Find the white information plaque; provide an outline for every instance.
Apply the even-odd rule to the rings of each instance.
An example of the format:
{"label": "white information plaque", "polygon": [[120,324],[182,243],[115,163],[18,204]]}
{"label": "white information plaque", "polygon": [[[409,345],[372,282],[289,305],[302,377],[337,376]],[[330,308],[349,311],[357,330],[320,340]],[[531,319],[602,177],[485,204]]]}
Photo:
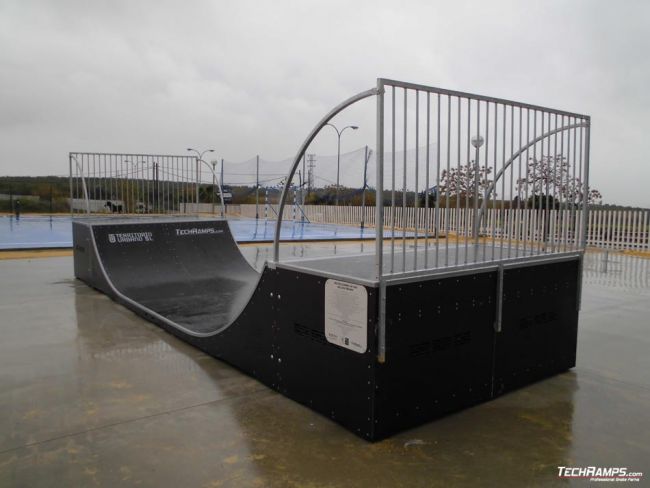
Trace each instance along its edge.
{"label": "white information plaque", "polygon": [[325,285],[325,334],[328,342],[361,353],[365,353],[367,349],[367,338],[368,302],[367,291],[364,286],[354,284],[332,279],[328,279]]}

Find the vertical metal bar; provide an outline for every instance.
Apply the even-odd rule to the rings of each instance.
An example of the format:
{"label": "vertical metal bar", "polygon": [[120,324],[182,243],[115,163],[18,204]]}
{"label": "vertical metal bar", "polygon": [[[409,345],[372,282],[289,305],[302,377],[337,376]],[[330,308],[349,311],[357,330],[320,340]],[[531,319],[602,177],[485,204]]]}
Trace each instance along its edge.
{"label": "vertical metal bar", "polygon": [[641,242],[643,250],[650,248],[650,229],[648,229],[648,215],[650,212],[643,212],[643,224],[641,228],[643,233],[641,237],[642,241]]}
{"label": "vertical metal bar", "polygon": [[[551,218],[552,214],[550,209],[551,203],[551,186],[552,182],[550,173],[551,169],[551,160],[552,156],[551,149],[551,138],[550,136],[546,138],[547,146],[547,167],[546,190],[546,216],[547,236],[545,246],[545,252],[548,252],[551,242],[552,244],[551,231]],[[551,129],[551,115],[550,111],[547,115],[547,127],[550,132]]]}
{"label": "vertical metal bar", "polygon": [[[537,194],[536,196],[537,178],[537,168],[538,164],[537,159],[537,143],[533,145],[533,154],[532,163],[529,163],[532,169],[532,176],[530,180],[532,187],[531,197],[532,203],[532,212],[534,223],[531,227],[531,255],[535,254],[537,247],[538,223]],[[533,110],[533,133],[532,138],[536,140],[537,134],[537,111]]]}
{"label": "vertical metal bar", "polygon": [[402,197],[402,271],[406,272],[406,202],[407,180],[407,129],[408,123],[407,116],[407,89],[404,87],[403,92],[404,95],[403,100],[404,105],[403,110],[403,174]]}
{"label": "vertical metal bar", "polygon": [[[503,258],[504,242],[505,202],[505,175],[503,175],[501,179],[502,186],[501,193],[502,193],[501,200],[501,224],[500,247],[500,260],[504,259]],[[505,155],[506,151],[506,120],[507,116],[506,109],[506,105],[503,105],[503,109],[502,114],[503,118],[502,123],[502,170],[505,171],[505,165],[506,159]],[[505,227],[507,230],[507,222]]]}
{"label": "vertical metal bar", "polygon": [[466,167],[466,178],[464,223],[463,228],[465,240],[465,248],[464,263],[466,264],[468,260],[469,244],[469,206],[471,174],[470,162],[471,154],[470,150],[471,144],[471,99],[467,98],[467,126],[466,149],[466,158],[467,162]]}
{"label": "vertical metal bar", "polygon": [[[89,214],[90,212],[90,206],[91,202],[94,198],[92,177],[89,175],[92,175],[91,164],[91,155],[85,155],[81,154],[81,165],[82,177],[81,175],[82,190],[85,182],[86,188],[86,213]],[[84,159],[86,160],[85,163],[86,167],[84,167]]]}
{"label": "vertical metal bar", "polygon": [[[196,213],[198,216],[199,210],[199,193],[201,177],[200,172],[200,160],[197,156],[195,165],[196,171],[196,188],[195,193],[196,209]],[[222,161],[222,168],[223,166],[223,159]]]}
{"label": "vertical metal bar", "polygon": [[111,188],[111,198],[117,200],[118,200],[117,195],[116,175],[117,171],[117,155],[113,155],[115,156],[111,156],[110,174]]}
{"label": "vertical metal bar", "polygon": [[133,180],[133,173],[132,169],[133,165],[133,161],[126,155],[123,160],[125,167],[125,179],[126,189],[129,200],[129,213],[135,213],[135,207],[132,182]]}
{"label": "vertical metal bar", "polygon": [[[376,245],[375,252],[375,257],[376,275],[379,282],[379,298],[378,343],[378,361],[383,364],[386,359],[386,289],[383,274],[383,180],[384,170],[383,166],[384,158],[384,86],[382,81],[378,79],[377,100],[377,133],[376,138],[377,142],[376,155],[376,201],[375,205],[376,235],[375,241]],[[393,102],[394,100],[394,86],[393,88]],[[393,121],[394,119],[394,109],[393,111]]]}
{"label": "vertical metal bar", "polygon": [[165,200],[165,182],[164,178],[165,172],[165,163],[166,159],[164,156],[156,157],[155,170],[154,176],[155,178],[155,182],[157,189],[156,191],[157,195],[156,203],[157,207],[157,212],[160,214],[165,214],[166,203]]}
{"label": "vertical metal bar", "polygon": [[[584,120],[587,124],[585,131],[584,154],[584,188],[583,192],[585,196],[583,200],[583,217],[584,221],[583,228],[583,240],[586,235],[586,218],[589,212],[588,205],[589,181],[589,167],[590,145],[590,134],[591,124],[590,117]],[[582,243],[582,248],[586,249],[586,241]]]}
{"label": "vertical metal bar", "polygon": [[375,222],[376,235],[375,238],[375,272],[377,280],[381,280],[383,275],[383,246],[384,234],[383,230],[384,226],[383,197],[384,157],[384,87],[383,82],[379,81],[378,85],[377,102],[376,111],[377,122],[376,173]]}
{"label": "vertical metal bar", "polygon": [[632,222],[631,237],[632,238],[628,237],[628,243],[629,241],[628,249],[633,250],[637,250],[637,231],[638,215],[638,211],[632,211]]}
{"label": "vertical metal bar", "polygon": [[[93,169],[95,182],[96,196],[95,203],[96,207],[103,206],[100,208],[104,208],[102,202],[103,198],[102,191],[102,178],[101,180],[102,173],[101,169],[102,165],[102,156],[98,154],[93,154],[94,161],[94,165]],[[95,212],[99,212],[98,208]]]}
{"label": "vertical metal bar", "polygon": [[451,176],[450,170],[451,156],[451,96],[447,94],[447,136],[446,175],[445,207],[445,266],[449,266],[449,245],[450,215],[449,198],[450,200]]}
{"label": "vertical metal bar", "polygon": [[142,162],[142,189],[146,212],[147,214],[151,213],[150,197],[149,186],[149,165],[148,156],[140,156],[143,157]]}
{"label": "vertical metal bar", "polygon": [[[86,172],[87,178],[86,177],[87,184],[90,184],[90,189],[89,196],[93,203],[94,204],[96,200],[96,196],[95,189],[96,185],[95,182],[95,155],[93,154],[88,156],[88,171]],[[91,168],[91,157],[92,159],[92,171]]]}
{"label": "vertical metal bar", "polygon": [[[558,160],[557,141],[558,136],[557,132],[553,136],[554,142],[553,155],[552,159],[553,163],[553,175],[552,179],[553,189],[552,199],[553,205],[551,214],[553,217],[552,224],[553,222],[553,231],[551,234],[551,252],[556,252],[556,242],[557,222],[558,218],[557,209],[558,206],[557,197],[558,176],[557,173]],[[558,125],[558,114],[554,113],[554,129],[557,129]],[[549,145],[550,143],[550,137],[549,139]]]}
{"label": "vertical metal bar", "polygon": [[[436,107],[437,113],[436,158],[436,181],[435,206],[434,217],[435,239],[435,268],[439,268],[439,239],[440,217],[440,210],[439,206],[440,194],[440,147],[441,137],[440,133],[441,101],[441,97],[439,93],[437,95],[437,103]],[[430,190],[427,187],[427,196]],[[430,164],[427,160],[427,166]]]}
{"label": "vertical metal bar", "polygon": [[126,155],[125,160],[126,176],[127,190],[129,194],[129,200],[130,204],[129,213],[135,213],[136,204],[135,203],[135,191],[134,187],[135,177],[134,173],[135,163],[130,155]]}
{"label": "vertical metal bar", "polygon": [[[429,222],[429,189],[430,183],[429,179],[430,175],[430,94],[428,91],[426,94],[426,159],[425,182],[425,223],[424,246],[424,268],[428,268],[428,238],[430,230]],[[436,257],[436,268],[437,266],[437,255]],[[439,151],[439,144],[438,146],[438,153]]]}
{"label": "vertical metal bar", "polygon": [[175,193],[176,189],[175,187],[174,166],[174,162],[175,158],[171,155],[167,160],[166,169],[168,192],[168,200],[167,209],[168,213],[175,213]]}
{"label": "vertical metal bar", "polygon": [[170,161],[170,157],[164,157],[164,184],[163,189],[165,202],[164,203],[164,213],[169,215],[170,211],[171,202],[170,199],[170,192],[171,188],[170,183],[169,167]]}
{"label": "vertical metal bar", "polygon": [[[564,130],[560,134],[560,187],[558,193],[560,197],[560,242],[558,242],[558,251],[562,250],[566,252],[566,239],[565,235],[566,223],[564,203],[564,194],[566,190],[566,178],[568,170],[567,166],[568,162],[564,156]],[[560,126],[564,128],[564,114],[560,118]]]}
{"label": "vertical metal bar", "polygon": [[133,167],[132,176],[133,183],[132,187],[134,192],[134,213],[138,213],[139,207],[139,191],[140,193],[139,186],[140,185],[139,178],[139,163],[134,155],[131,155]]}
{"label": "vertical metal bar", "polygon": [[[513,189],[514,169],[511,163],[509,169],[510,173],[510,177],[509,200],[510,200],[508,216],[508,258],[511,257],[513,230],[512,226],[513,220],[513,207],[512,203],[513,199]],[[510,157],[514,156],[514,106],[510,105]]]}
{"label": "vertical metal bar", "polygon": [[152,209],[151,203],[150,178],[150,169],[149,156],[145,155],[142,162],[143,166],[142,174],[143,176],[143,191],[146,209],[147,213],[151,213]]}
{"label": "vertical metal bar", "polygon": [[[539,204],[541,211],[540,217],[541,217],[542,232],[541,239],[539,243],[539,250],[540,254],[545,251],[546,233],[546,218],[547,205],[544,205],[544,194],[548,193],[545,187],[545,183],[548,179],[548,165],[544,166],[544,140],[540,140],[540,159],[539,163],[540,179],[540,191]],[[541,112],[540,116],[541,128],[541,134],[545,134],[545,113]]]}
{"label": "vertical metal bar", "polygon": [[391,116],[392,118],[391,123],[392,127],[391,128],[392,132],[391,136],[392,142],[391,148],[392,154],[392,175],[391,198],[391,215],[392,223],[390,247],[390,272],[393,273],[395,269],[395,87],[391,86],[392,107]]}
{"label": "vertical metal bar", "polygon": [[[519,183],[521,180],[521,175],[522,171],[521,164],[521,153],[518,156],[518,167],[517,190],[516,200],[517,200],[515,225],[516,231],[516,250],[515,257],[519,257],[519,252],[521,237],[521,197],[519,189],[520,188]],[[519,137],[519,148],[522,148],[522,109],[523,108],[519,107],[519,123],[518,127]]]}
{"label": "vertical metal bar", "polygon": [[580,127],[579,138],[578,162],[580,178],[580,184],[583,185],[582,188],[578,189],[582,197],[581,205],[582,205],[581,213],[582,217],[582,224],[580,234],[580,247],[583,251],[586,247],[587,219],[587,202],[588,198],[584,182],[583,173],[585,169],[583,155],[583,150],[585,138],[584,135],[584,128]]}
{"label": "vertical metal bar", "polygon": [[224,160],[222,157],[221,162],[221,176],[219,184],[221,199],[221,217],[225,217],[226,210],[226,206],[225,201],[223,197],[224,167]]}
{"label": "vertical metal bar", "polygon": [[[75,161],[75,168],[74,172],[75,176],[74,181],[75,188],[74,192],[78,199],[78,197],[80,193],[79,190],[79,179],[78,175],[79,171],[79,163],[77,157],[80,155],[75,155],[77,156],[73,156]],[[82,158],[82,165],[83,163],[83,156],[81,156]]]}
{"label": "vertical metal bar", "polygon": [[118,180],[120,200],[122,203],[122,213],[128,213],[128,196],[125,196],[124,173],[124,160],[123,156],[119,156],[117,163],[119,170],[119,175]]}
{"label": "vertical metal bar", "polygon": [[[141,197],[144,208],[144,212],[147,213],[149,211],[147,198],[146,193],[145,171],[146,163],[143,158],[141,161],[140,159],[139,169],[140,185]],[[141,155],[137,157],[142,157]]]}
{"label": "vertical metal bar", "polygon": [[461,162],[461,101],[460,97],[457,97],[457,161],[456,184],[456,206],[455,225],[456,235],[455,258],[455,265],[459,265],[459,250],[460,244],[458,219],[460,212],[460,190],[461,186],[460,184]]}
{"label": "vertical metal bar", "polygon": [[[104,185],[105,189],[106,199],[112,203],[113,203],[113,198],[111,180],[111,164],[112,156],[109,154],[103,156],[104,178]],[[109,211],[112,212],[112,207],[109,207]]]}
{"label": "vertical metal bar", "polygon": [[103,176],[102,172],[103,160],[102,162],[103,156],[100,154],[96,154],[95,161],[94,172],[95,178],[96,196],[96,200],[95,204],[97,208],[96,212],[100,212],[99,208],[103,209],[107,208],[104,205],[103,184]]}
{"label": "vertical metal bar", "polygon": [[138,213],[140,202],[140,188],[139,165],[139,161],[137,160],[135,155],[132,155],[133,161],[133,186],[135,194],[134,207],[134,212]]}
{"label": "vertical metal bar", "polygon": [[[259,155],[256,155],[256,205],[255,216],[256,220],[259,219]],[[304,157],[306,156],[303,156],[303,168],[304,166]],[[304,205],[304,201],[303,199],[303,203]]]}
{"label": "vertical metal bar", "polygon": [[418,207],[419,159],[419,90],[416,90],[416,97],[415,101],[416,105],[415,116],[415,176],[414,199],[414,225],[415,235],[414,244],[413,269],[417,270],[418,235],[419,219]]}
{"label": "vertical metal bar", "polygon": [[[579,232],[578,223],[578,218],[576,208],[576,200],[577,196],[576,187],[576,158],[577,136],[577,130],[574,126],[572,130],[573,134],[572,157],[572,177],[570,182],[571,202],[571,206],[573,226],[573,245],[572,247],[574,250],[579,248],[579,243],[578,236]],[[575,118],[574,122],[578,121]]]}
{"label": "vertical metal bar", "polygon": [[[530,162],[529,158],[530,140],[530,109],[526,107],[526,139],[527,143],[526,152],[525,175],[525,191],[524,204],[525,230],[523,246],[523,255],[526,256],[526,248],[530,234],[530,226],[528,206],[528,197],[529,175],[529,168]],[[518,192],[521,193],[521,179]]]}
{"label": "vertical metal bar", "polygon": [[180,202],[181,198],[179,182],[179,178],[180,170],[179,157],[172,157],[171,163],[171,167],[172,175],[171,175],[173,187],[173,207],[174,213],[179,214],[181,209]]}
{"label": "vertical metal bar", "polygon": [[[492,228],[491,241],[492,239],[491,260],[495,261],[496,235],[496,230],[499,216],[498,212],[497,195],[496,188],[497,182],[495,179],[492,194]],[[494,112],[494,132],[493,141],[494,169],[495,177],[496,179],[498,164],[498,105],[495,101]]]}
{"label": "vertical metal bar", "polygon": [[119,204],[120,206],[118,179],[119,174],[118,163],[118,156],[117,154],[111,157],[112,161],[111,164],[112,170],[111,168],[112,191],[113,195],[112,196],[117,202],[119,211]]}
{"label": "vertical metal bar", "polygon": [[101,205],[103,209],[109,208],[105,206],[106,195],[105,194],[105,180],[104,176],[105,156],[98,153],[97,178],[97,182],[99,197],[99,205]]}
{"label": "vertical metal bar", "polygon": [[69,202],[70,210],[70,214],[71,220],[74,216],[74,201],[73,182],[72,159],[72,155],[73,154],[69,153],[69,190],[70,198]]}
{"label": "vertical metal bar", "polygon": [[[490,103],[488,100],[486,103],[485,128],[485,185],[489,187],[489,137],[489,111]],[[488,260],[487,255],[487,236],[483,242],[483,260],[486,261]],[[489,202],[489,193],[484,196],[485,200],[485,207],[489,223],[489,212],[490,212],[488,204]],[[479,233],[480,231],[481,220],[479,221]],[[484,233],[487,235],[487,232]]]}
{"label": "vertical metal bar", "polygon": [[186,212],[184,206],[183,208],[184,196],[183,167],[187,156],[175,157],[176,188],[177,192],[178,210],[179,214]]}
{"label": "vertical metal bar", "polygon": [[184,199],[185,205],[184,210],[184,214],[188,214],[188,204],[193,197],[191,195],[191,186],[190,188],[191,181],[191,177],[190,173],[192,160],[191,157],[185,157],[183,161],[184,171],[183,175],[184,193]]}

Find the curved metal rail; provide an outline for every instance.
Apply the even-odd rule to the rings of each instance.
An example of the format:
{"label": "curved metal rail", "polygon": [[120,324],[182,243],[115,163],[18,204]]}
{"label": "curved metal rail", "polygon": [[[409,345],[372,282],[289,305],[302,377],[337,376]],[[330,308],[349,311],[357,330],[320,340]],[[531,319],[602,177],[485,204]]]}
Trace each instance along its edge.
{"label": "curved metal rail", "polygon": [[349,98],[331,110],[312,130],[300,147],[294,159],[284,185],[277,214],[278,214],[278,219],[276,224],[273,247],[273,263],[279,262],[279,252],[280,234],[285,204],[290,190],[291,182],[303,156],[310,144],[322,128],[336,115],[349,106],[359,101],[377,94],[378,92],[377,88],[372,88]]}

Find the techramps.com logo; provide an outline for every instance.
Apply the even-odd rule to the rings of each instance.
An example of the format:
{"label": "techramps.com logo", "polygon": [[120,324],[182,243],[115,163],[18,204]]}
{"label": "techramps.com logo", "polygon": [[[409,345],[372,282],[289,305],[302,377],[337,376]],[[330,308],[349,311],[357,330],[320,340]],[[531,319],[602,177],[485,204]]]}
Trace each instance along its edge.
{"label": "techramps.com logo", "polygon": [[119,243],[146,242],[153,242],[153,232],[133,232],[129,233],[108,233],[108,240],[110,244]]}
{"label": "techramps.com logo", "polygon": [[582,479],[595,482],[631,482],[636,483],[640,482],[643,476],[643,472],[632,472],[626,467],[598,467],[594,466],[578,467],[570,467],[558,466],[559,473],[558,474],[559,478],[568,479]]}
{"label": "techramps.com logo", "polygon": [[202,235],[211,234],[219,234],[223,233],[223,229],[219,229],[210,227],[206,228],[199,228],[193,227],[195,228],[186,228],[178,229],[180,228],[175,229],[177,236]]}

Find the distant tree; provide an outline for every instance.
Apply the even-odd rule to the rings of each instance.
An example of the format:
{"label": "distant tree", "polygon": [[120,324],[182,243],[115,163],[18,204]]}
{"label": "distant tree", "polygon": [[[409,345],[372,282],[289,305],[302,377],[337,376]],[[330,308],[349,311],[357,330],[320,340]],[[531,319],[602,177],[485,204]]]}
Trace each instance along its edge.
{"label": "distant tree", "polygon": [[476,180],[475,168],[473,163],[466,165],[450,168],[449,172],[445,169],[441,172],[440,183],[436,189],[436,195],[447,198],[454,197],[462,199],[471,199],[474,195],[478,184],[479,199],[482,197],[493,181],[490,176],[493,170],[491,167],[483,166],[479,167],[478,183]]}
{"label": "distant tree", "polygon": [[571,176],[571,166],[565,157],[559,155],[555,156],[545,156],[539,159],[529,158],[526,176],[521,178],[517,181],[519,201],[525,193],[529,195],[528,203],[537,208],[559,208],[560,203],[581,204],[586,198],[588,204],[600,204],[602,200],[602,194],[596,189],[588,188],[585,194],[584,183],[577,175]]}

